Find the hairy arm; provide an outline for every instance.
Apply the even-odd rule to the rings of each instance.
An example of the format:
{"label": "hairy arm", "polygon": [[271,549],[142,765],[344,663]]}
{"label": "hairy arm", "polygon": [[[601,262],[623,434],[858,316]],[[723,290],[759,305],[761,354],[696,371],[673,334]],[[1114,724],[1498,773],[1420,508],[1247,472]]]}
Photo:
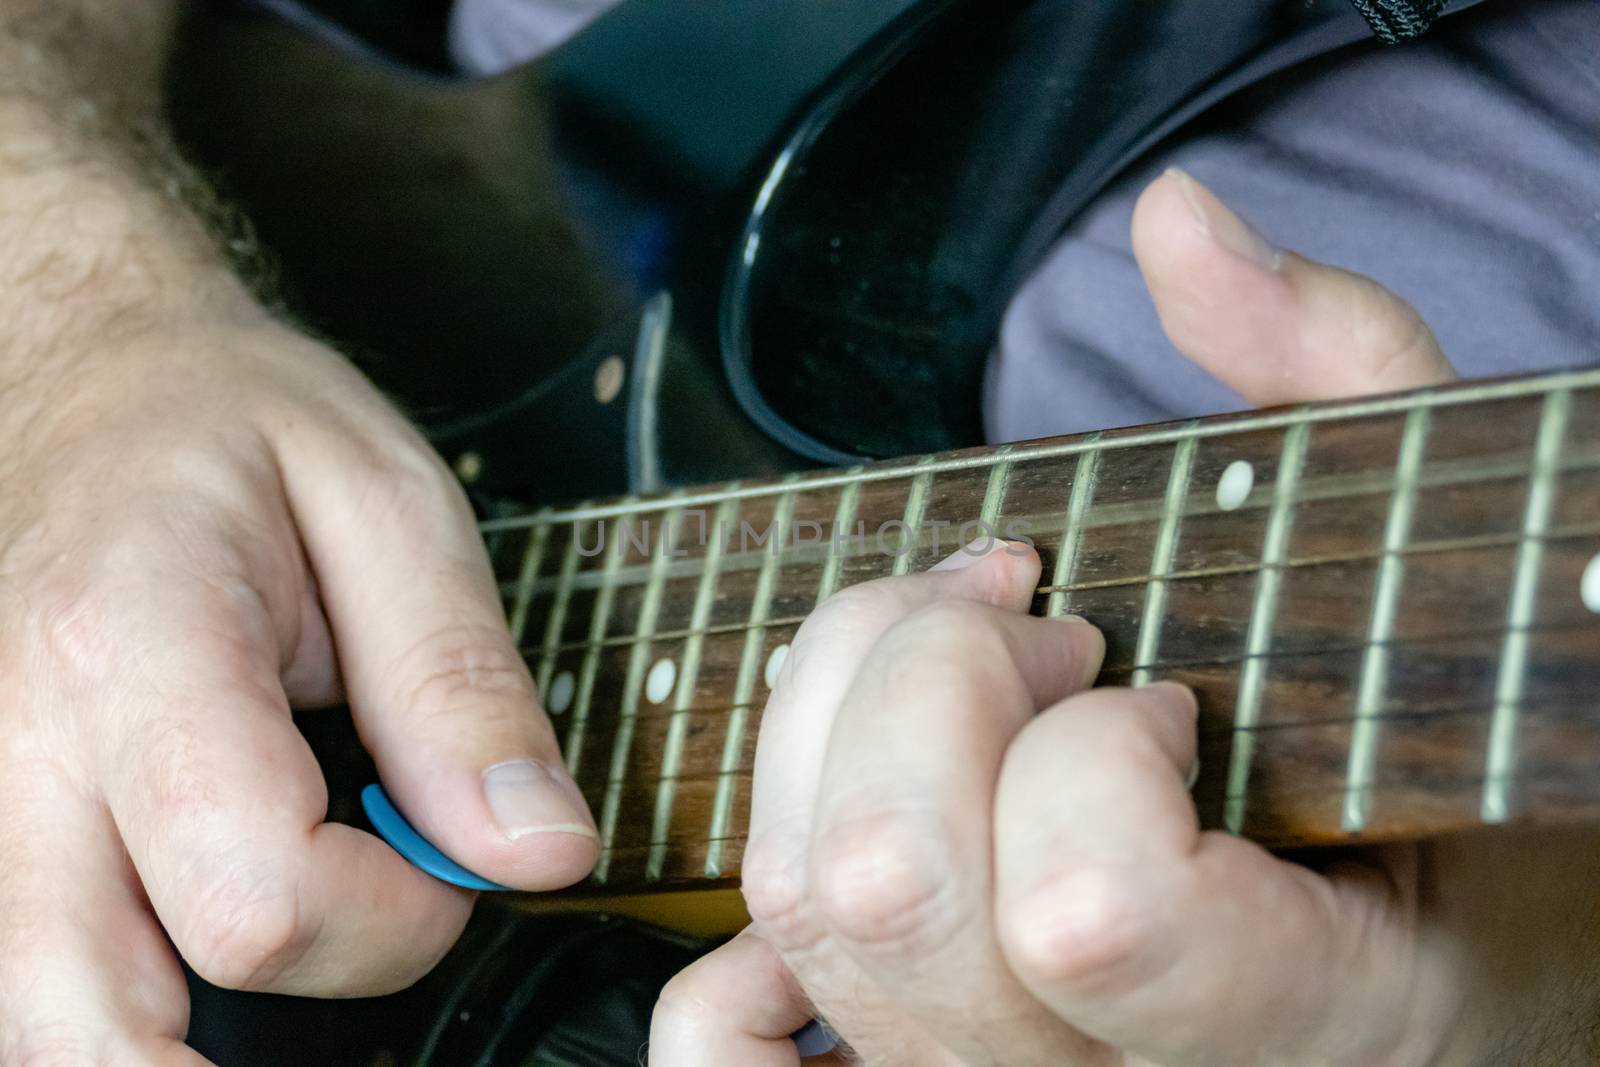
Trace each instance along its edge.
{"label": "hairy arm", "polygon": [[573,883],[594,863],[595,831],[511,639],[469,507],[443,462],[346,360],[273,318],[230,269],[231,249],[216,237],[214,200],[173,149],[160,112],[164,56],[182,7],[174,0],[0,0],[0,635],[0,1007],[0,1063],[115,1063],[141,1067],[195,1067],[202,1059],[183,1045],[189,1001],[173,949],[215,985],[308,995],[369,995],[405,987],[443,955],[467,919],[471,896],[428,878],[366,832],[327,822],[328,789],[289,711],[346,702],[391,794],[422,831],[467,865],[504,884],[532,890]]}
{"label": "hairy arm", "polygon": [[213,237],[222,214],[206,185],[174,150],[161,110],[162,71],[182,5],[178,0],[0,0],[0,246],[7,250],[0,267],[0,383],[32,376],[79,348],[72,340],[98,334],[125,317],[206,307],[240,313],[251,306],[246,293],[229,272],[226,248]]}

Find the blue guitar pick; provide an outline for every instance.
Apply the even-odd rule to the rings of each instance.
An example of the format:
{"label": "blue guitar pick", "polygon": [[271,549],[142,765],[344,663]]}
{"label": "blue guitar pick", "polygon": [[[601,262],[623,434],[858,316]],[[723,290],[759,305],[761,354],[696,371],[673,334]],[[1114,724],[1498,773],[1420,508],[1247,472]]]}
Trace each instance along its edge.
{"label": "blue guitar pick", "polygon": [[400,813],[379,784],[371,784],[362,789],[361,800],[365,811],[377,834],[411,864],[438,879],[464,888],[481,891],[510,891],[509,887],[490,881],[474,873],[452,860],[419,834]]}

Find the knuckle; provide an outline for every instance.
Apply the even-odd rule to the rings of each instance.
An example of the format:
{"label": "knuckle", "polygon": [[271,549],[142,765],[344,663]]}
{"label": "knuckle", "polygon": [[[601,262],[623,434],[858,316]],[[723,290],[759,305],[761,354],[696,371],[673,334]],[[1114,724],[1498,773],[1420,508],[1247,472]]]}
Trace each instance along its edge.
{"label": "knuckle", "polygon": [[36,602],[33,628],[48,661],[75,673],[91,671],[102,661],[105,649],[112,644],[117,634],[114,606],[107,597],[88,588],[48,590]]}
{"label": "knuckle", "polygon": [[422,639],[402,659],[395,676],[400,679],[401,697],[406,706],[448,714],[463,708],[478,708],[486,698],[503,698],[532,703],[535,689],[525,662],[511,647],[504,632],[491,626],[461,626],[438,630]]}
{"label": "knuckle", "polygon": [[1129,992],[1136,976],[1137,966],[1153,939],[1151,924],[1130,902],[1139,898],[1130,878],[1102,869],[1083,869],[1050,879],[1013,907],[1002,909],[997,918],[997,934],[1003,951],[1017,975],[1026,982],[1065,987],[1085,996]]}
{"label": "knuckle", "polygon": [[700,990],[696,972],[692,967],[674,976],[662,989],[653,1010],[652,1031],[669,1030],[679,1037],[689,1037],[714,1034],[726,1016],[726,1006],[704,995]]}
{"label": "knuckle", "polygon": [[1144,714],[1128,714],[1129,709],[1126,705],[1114,706],[1109,699],[1116,691],[1102,691],[1106,696],[1095,695],[1106,702],[1106,709],[1118,713],[1102,714],[1095,722],[1093,743],[1102,751],[1132,765],[1160,768],[1169,762],[1162,743],[1157,723],[1152,716]]}
{"label": "knuckle", "polygon": [[750,917],[777,947],[788,950],[798,947],[807,941],[806,931],[810,925],[806,907],[803,861],[800,853],[768,833],[750,843],[742,863],[742,894]]}
{"label": "knuckle", "polygon": [[926,653],[956,656],[965,662],[988,662],[996,655],[1005,656],[1007,651],[1003,636],[997,626],[994,610],[971,601],[938,601],[920,607],[895,624],[885,635],[885,642],[899,652],[921,651]]}
{"label": "knuckle", "polygon": [[212,877],[209,882],[203,882],[193,898],[191,916],[174,936],[185,959],[203,979],[220,987],[239,990],[258,990],[267,988],[302,956],[316,934],[304,924],[295,889],[279,874],[252,876],[235,871]]}
{"label": "knuckle", "polygon": [[945,637],[952,634],[962,634],[967,630],[992,631],[993,609],[974,601],[952,599],[935,601],[921,606],[909,614],[899,627],[926,636]]}
{"label": "knuckle", "polygon": [[403,438],[397,442],[391,439],[369,443],[371,450],[363,465],[370,473],[360,483],[364,488],[363,511],[374,521],[413,523],[432,520],[451,521],[458,506],[465,507],[460,487],[438,456],[423,443]]}
{"label": "knuckle", "polygon": [[843,587],[835,591],[819,605],[819,610],[825,609],[837,614],[847,615],[876,612],[893,603],[895,598],[882,580],[876,580]]}
{"label": "knuckle", "polygon": [[145,816],[166,821],[205,817],[216,810],[220,799],[216,778],[205,766],[205,749],[194,722],[181,717],[152,717],[127,728],[120,758],[132,788],[127,791],[125,803],[139,805]]}
{"label": "knuckle", "polygon": [[887,580],[876,580],[846,587],[833,593],[803,623],[796,643],[808,635],[813,637],[819,633],[848,632],[872,632],[884,625],[899,613],[901,600]]}
{"label": "knuckle", "polygon": [[1437,351],[1437,344],[1429,327],[1417,312],[1391,293],[1376,285],[1355,288],[1356,299],[1348,320],[1352,323],[1355,351],[1364,357],[1364,368],[1371,379],[1381,383],[1398,371],[1402,374],[1414,370],[1418,361],[1425,361]]}
{"label": "knuckle", "polygon": [[979,705],[979,697],[1009,690],[1018,682],[1009,648],[994,624],[992,616],[974,603],[941,603],[925,606],[892,627],[885,635],[875,653],[875,661],[884,667],[883,679],[886,696],[914,692],[936,691],[953,694],[970,694]]}
{"label": "knuckle", "polygon": [[816,907],[828,927],[846,940],[865,946],[923,952],[935,950],[952,935],[961,918],[957,903],[962,888],[950,860],[949,837],[938,816],[919,817],[898,812],[857,816],[825,833],[817,844],[812,873]]}

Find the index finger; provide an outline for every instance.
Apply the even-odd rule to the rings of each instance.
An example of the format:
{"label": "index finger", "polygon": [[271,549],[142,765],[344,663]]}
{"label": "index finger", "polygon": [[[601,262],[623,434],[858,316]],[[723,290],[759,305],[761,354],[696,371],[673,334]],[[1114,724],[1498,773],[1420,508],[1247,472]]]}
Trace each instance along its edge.
{"label": "index finger", "polygon": [[[924,574],[882,579],[851,587],[834,596],[808,618],[797,635],[762,718],[755,760],[749,842],[745,863],[747,884],[753,867],[799,856],[809,835],[832,725],[846,692],[874,644],[889,628],[922,606],[942,600],[964,600],[988,603],[1019,612],[1026,609],[1041,571],[1038,557],[1031,549],[1019,556],[1016,545],[995,541],[981,554],[962,549]],[[793,848],[773,849],[760,844],[780,831]]]}
{"label": "index finger", "polygon": [[287,489],[332,631],[354,720],[390,795],[416,829],[451,859],[497,883],[530,891],[568,886],[589,872],[599,849],[594,820],[564,764],[553,728],[540,706],[533,680],[510,635],[486,554],[462,491],[438,458],[395,419],[388,455],[377,461],[350,436],[329,433],[324,439],[287,442],[299,466],[288,463]]}
{"label": "index finger", "polygon": [[[995,940],[992,895],[994,790],[1008,744],[1040,708],[1090,684],[1099,671],[1105,642],[1097,630],[1076,617],[1036,619],[980,605],[941,604],[920,609],[880,640],[846,697],[829,746],[812,844],[808,885],[832,942],[841,945],[871,979],[963,1062],[1025,1064],[1093,1062],[1083,1040],[1037,1003],[1009,973]],[[991,1032],[989,1018],[1005,1017],[1005,1034]]]}

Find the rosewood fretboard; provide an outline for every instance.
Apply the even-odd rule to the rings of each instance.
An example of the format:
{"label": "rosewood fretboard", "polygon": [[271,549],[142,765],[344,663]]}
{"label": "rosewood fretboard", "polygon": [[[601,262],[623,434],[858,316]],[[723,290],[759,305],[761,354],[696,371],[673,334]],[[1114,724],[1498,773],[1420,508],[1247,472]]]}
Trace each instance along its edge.
{"label": "rosewood fretboard", "polygon": [[564,740],[566,758],[599,816],[604,849],[594,881],[616,890],[702,886],[736,878],[743,847],[755,737],[769,679],[805,614],[839,587],[927,567],[983,522],[1002,535],[1031,538],[1046,564],[1034,611],[1083,614],[1107,633],[1106,683],[1181,680],[1200,693],[1202,768],[1195,795],[1203,821],[1275,845],[1355,841],[1428,834],[1490,821],[1600,815],[1600,372],[1593,370],[971,451],[856,469],[545,511],[484,524],[515,632]]}

